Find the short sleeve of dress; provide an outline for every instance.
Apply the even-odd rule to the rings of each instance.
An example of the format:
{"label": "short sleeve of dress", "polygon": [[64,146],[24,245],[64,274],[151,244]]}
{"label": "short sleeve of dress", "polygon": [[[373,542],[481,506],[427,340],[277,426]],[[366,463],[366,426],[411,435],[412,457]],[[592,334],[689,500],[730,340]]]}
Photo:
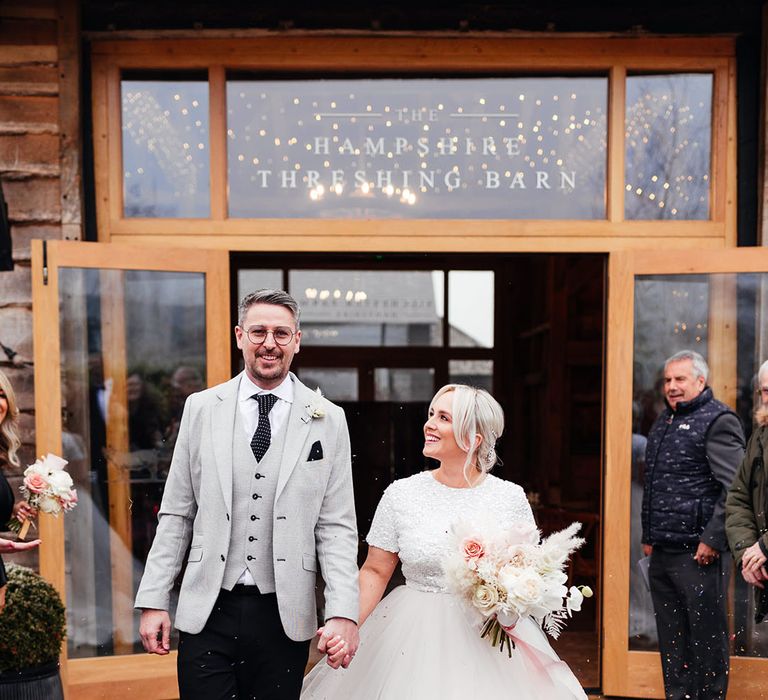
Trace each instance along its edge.
{"label": "short sleeve of dress", "polygon": [[516,484],[512,486],[512,491],[510,501],[510,516],[513,521],[518,521],[529,522],[535,524],[535,519],[529,502],[523,488]]}
{"label": "short sleeve of dress", "polygon": [[391,552],[395,553],[399,552],[395,513],[393,501],[393,491],[392,485],[385,490],[378,505],[366,540],[369,545]]}

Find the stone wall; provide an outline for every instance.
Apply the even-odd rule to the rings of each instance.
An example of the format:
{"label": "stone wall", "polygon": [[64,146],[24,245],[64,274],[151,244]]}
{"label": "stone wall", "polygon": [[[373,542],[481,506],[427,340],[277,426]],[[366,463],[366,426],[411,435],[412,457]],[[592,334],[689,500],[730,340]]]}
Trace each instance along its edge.
{"label": "stone wall", "polygon": [[[67,210],[72,224],[72,204],[66,201],[71,192],[65,190],[62,164],[71,169],[71,158],[67,157],[68,140],[62,132],[63,96],[73,88],[69,82],[72,66],[64,63],[62,55],[77,55],[78,38],[76,29],[77,3],[52,0],[6,0],[0,3],[0,179],[8,208],[13,248],[14,271],[0,272],[0,341],[18,354],[11,360],[0,350],[0,368],[10,377],[20,406],[23,446],[21,457],[24,466],[35,459],[33,338],[30,243],[33,239],[54,239],[77,236],[79,231],[67,225]],[[21,469],[6,473],[14,488],[19,485]],[[36,567],[37,556],[7,557]],[[80,81],[76,78],[74,112],[79,113],[79,101],[76,91]],[[76,181],[79,188],[79,169],[77,165]],[[80,199],[76,197],[75,205],[79,211]],[[78,140],[78,128],[71,136]]]}

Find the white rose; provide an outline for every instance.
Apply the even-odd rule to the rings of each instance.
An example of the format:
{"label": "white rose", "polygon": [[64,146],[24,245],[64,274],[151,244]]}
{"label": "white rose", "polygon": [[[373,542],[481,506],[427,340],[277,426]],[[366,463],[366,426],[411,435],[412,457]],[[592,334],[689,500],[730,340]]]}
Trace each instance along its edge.
{"label": "white rose", "polygon": [[48,480],[52,490],[57,495],[68,495],[73,486],[73,481],[70,475],[65,471],[60,470],[58,471],[54,471],[49,475]]}
{"label": "white rose", "polygon": [[37,506],[40,511],[51,514],[57,514],[61,511],[61,507],[56,499],[46,495],[41,495],[38,501]]}
{"label": "white rose", "polygon": [[42,459],[37,459],[33,464],[28,466],[25,471],[23,475],[28,476],[34,474],[38,474],[44,477],[48,478],[49,471],[44,465]]}
{"label": "white rose", "polygon": [[510,582],[511,585],[507,588],[508,594],[512,596],[521,604],[526,607],[536,606],[541,601],[544,591],[544,587],[540,578],[535,572],[528,569],[522,569]]}
{"label": "white rose", "polygon": [[498,604],[499,600],[498,593],[495,588],[485,584],[480,584],[475,590],[472,599],[473,605],[482,612],[487,614],[491,613]]}

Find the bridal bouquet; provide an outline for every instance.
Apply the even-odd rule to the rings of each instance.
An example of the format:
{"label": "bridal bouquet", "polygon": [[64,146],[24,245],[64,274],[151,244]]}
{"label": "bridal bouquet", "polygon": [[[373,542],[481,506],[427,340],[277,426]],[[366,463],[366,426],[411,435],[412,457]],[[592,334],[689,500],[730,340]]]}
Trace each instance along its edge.
{"label": "bridal bouquet", "polygon": [[503,651],[506,645],[509,655],[515,642],[509,637],[519,617],[528,616],[537,621],[549,635],[557,638],[567,618],[580,609],[583,599],[593,594],[587,586],[566,587],[567,577],[564,571],[569,555],[585,542],[576,536],[582,524],[576,522],[542,540],[539,532],[533,523],[520,523],[507,530],[502,530],[490,523],[479,535],[478,530],[465,523],[458,524],[453,530],[455,545],[444,566],[450,587],[482,616],[481,637],[488,637],[492,645]]}
{"label": "bridal bouquet", "polygon": [[[47,456],[39,458],[35,463],[27,467],[20,490],[24,498],[30,506],[40,511],[58,516],[59,512],[72,510],[77,504],[78,499],[76,490],[71,477],[64,469],[68,462],[60,457],[49,453]],[[28,518],[22,522],[14,517],[7,525],[8,529],[18,534],[19,538],[23,540],[26,536],[31,522]]]}

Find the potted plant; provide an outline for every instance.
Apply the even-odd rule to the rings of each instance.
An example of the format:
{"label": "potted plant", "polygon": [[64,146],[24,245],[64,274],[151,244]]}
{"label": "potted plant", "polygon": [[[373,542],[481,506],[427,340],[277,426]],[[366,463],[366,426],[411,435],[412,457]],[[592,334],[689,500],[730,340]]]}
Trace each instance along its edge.
{"label": "potted plant", "polygon": [[59,656],[66,629],[65,608],[55,588],[31,569],[11,564],[7,568],[8,579],[5,608],[0,613],[0,700],[10,700],[20,698],[27,700],[63,700],[63,692],[59,672]]}

